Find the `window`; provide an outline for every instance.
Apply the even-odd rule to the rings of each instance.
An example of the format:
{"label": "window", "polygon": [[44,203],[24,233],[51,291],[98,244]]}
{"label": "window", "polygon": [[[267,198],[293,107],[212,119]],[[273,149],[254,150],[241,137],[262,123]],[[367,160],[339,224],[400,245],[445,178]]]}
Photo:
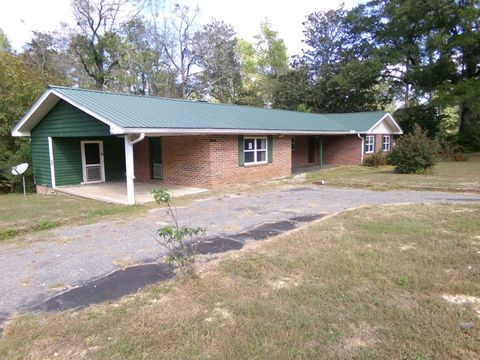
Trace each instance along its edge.
{"label": "window", "polygon": [[391,139],[390,135],[385,135],[383,136],[382,147],[383,151],[389,151],[391,147]]}
{"label": "window", "polygon": [[364,152],[367,153],[373,153],[374,151],[374,137],[373,135],[369,135],[365,137],[365,147]]}
{"label": "window", "polygon": [[293,135],[291,138],[291,150],[294,151],[295,149],[295,138]]}
{"label": "window", "polygon": [[267,163],[267,137],[250,137],[248,138],[244,138],[244,162],[246,165],[251,164],[260,164]]}

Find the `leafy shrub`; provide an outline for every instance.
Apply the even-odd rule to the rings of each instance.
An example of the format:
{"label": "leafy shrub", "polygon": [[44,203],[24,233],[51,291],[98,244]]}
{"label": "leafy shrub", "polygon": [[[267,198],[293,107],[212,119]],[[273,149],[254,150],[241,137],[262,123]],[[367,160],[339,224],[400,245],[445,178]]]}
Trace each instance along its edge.
{"label": "leafy shrub", "polygon": [[375,167],[382,166],[387,164],[387,158],[386,154],[382,151],[381,150],[376,152],[375,153],[365,157],[363,160],[363,166],[371,167]]}
{"label": "leafy shrub", "polygon": [[395,171],[401,173],[424,173],[429,171],[436,164],[439,147],[437,141],[428,138],[426,132],[421,127],[417,125],[414,130],[413,133],[405,135],[397,141],[396,145],[391,152],[389,156],[389,163],[395,166]]}
{"label": "leafy shrub", "polygon": [[171,267],[176,266],[184,277],[196,277],[195,258],[196,250],[200,240],[205,234],[205,229],[201,227],[196,227],[180,226],[176,215],[172,209],[170,203],[171,195],[165,190],[154,189],[152,192],[156,203],[158,204],[165,203],[167,206],[167,210],[175,225],[168,225],[157,229],[155,240],[168,251],[167,262]]}

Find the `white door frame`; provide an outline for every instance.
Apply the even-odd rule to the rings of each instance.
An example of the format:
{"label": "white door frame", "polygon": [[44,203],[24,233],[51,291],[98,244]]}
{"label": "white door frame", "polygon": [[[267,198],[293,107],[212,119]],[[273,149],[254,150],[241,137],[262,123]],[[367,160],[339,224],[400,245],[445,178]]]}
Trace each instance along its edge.
{"label": "white door frame", "polygon": [[[83,180],[82,184],[86,184],[97,183],[105,182],[104,156],[103,151],[103,141],[99,140],[89,140],[87,141],[81,141],[81,148],[82,166]],[[94,164],[96,165],[100,165],[101,176],[101,180],[95,181],[87,181],[87,176],[86,169],[87,163],[86,165],[85,150],[84,144],[93,143],[99,144],[100,160],[100,164]]]}

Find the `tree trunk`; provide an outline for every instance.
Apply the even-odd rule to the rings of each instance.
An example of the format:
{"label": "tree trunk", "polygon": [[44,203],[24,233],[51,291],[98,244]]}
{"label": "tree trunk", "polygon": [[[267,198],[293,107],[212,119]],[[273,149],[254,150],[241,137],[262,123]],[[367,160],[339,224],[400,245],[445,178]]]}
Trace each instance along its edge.
{"label": "tree trunk", "polygon": [[465,134],[468,130],[469,126],[471,125],[474,120],[475,115],[473,111],[471,111],[469,107],[467,105],[463,104],[460,107],[460,116],[459,133],[461,134]]}

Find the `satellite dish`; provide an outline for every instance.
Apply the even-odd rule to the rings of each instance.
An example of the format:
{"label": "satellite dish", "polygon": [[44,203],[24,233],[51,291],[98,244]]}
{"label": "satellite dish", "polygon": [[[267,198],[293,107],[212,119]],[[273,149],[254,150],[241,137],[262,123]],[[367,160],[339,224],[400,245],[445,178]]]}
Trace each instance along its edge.
{"label": "satellite dish", "polygon": [[22,163],[18,165],[13,167],[12,166],[11,172],[12,174],[17,176],[22,175],[22,179],[23,191],[24,195],[26,195],[26,189],[25,180],[25,176],[23,175],[25,172],[28,168],[28,163]]}
{"label": "satellite dish", "polygon": [[28,163],[22,163],[18,165],[13,167],[11,171],[12,175],[22,175],[28,168]]}

